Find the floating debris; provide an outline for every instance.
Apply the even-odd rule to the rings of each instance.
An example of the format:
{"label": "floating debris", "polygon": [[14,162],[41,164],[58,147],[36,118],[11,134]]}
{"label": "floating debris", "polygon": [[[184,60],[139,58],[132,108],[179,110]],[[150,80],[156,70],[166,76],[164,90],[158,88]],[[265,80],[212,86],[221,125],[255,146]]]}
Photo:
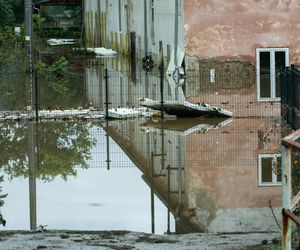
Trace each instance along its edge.
{"label": "floating debris", "polygon": [[68,45],[71,45],[75,43],[75,40],[73,39],[50,39],[46,41],[48,42],[47,43],[52,46]]}
{"label": "floating debris", "polygon": [[105,47],[101,47],[99,48],[87,48],[88,53],[89,52],[92,52],[96,54],[96,56],[115,56],[119,54],[115,51],[111,49],[103,48]]}
{"label": "floating debris", "polygon": [[[232,117],[233,113],[230,111],[223,109],[204,103],[199,103],[197,104],[191,103],[187,101],[182,102],[178,101],[164,101],[163,107],[163,111],[171,115],[175,115],[179,117],[199,117],[205,115],[210,115],[224,117]],[[140,105],[152,109],[157,110],[161,110],[161,102],[159,101],[153,100],[146,98],[141,98],[140,101]]]}
{"label": "floating debris", "polygon": [[[66,110],[62,108],[54,110],[42,110],[38,111],[38,118],[44,120],[69,120],[76,119],[91,120],[104,119],[106,116],[104,110],[98,110],[92,106],[87,109],[83,109],[82,107],[78,107],[78,109],[72,109]],[[128,108],[122,107],[124,108],[112,108],[108,110],[108,117],[115,119],[124,119],[140,117],[148,118],[153,117],[157,117],[160,112],[146,108],[143,107],[139,108]],[[8,120],[12,121],[16,121],[30,119],[35,119],[35,112],[29,112],[31,113],[16,111],[12,111],[8,112],[0,112],[0,121]]]}

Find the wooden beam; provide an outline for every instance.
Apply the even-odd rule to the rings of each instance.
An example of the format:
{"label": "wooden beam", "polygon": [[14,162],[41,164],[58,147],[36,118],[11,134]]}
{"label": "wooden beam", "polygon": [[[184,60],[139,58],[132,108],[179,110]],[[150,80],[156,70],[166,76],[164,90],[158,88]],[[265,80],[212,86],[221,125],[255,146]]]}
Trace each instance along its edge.
{"label": "wooden beam", "polygon": [[297,194],[297,195],[294,196],[292,200],[291,209],[291,211],[294,211],[297,205],[300,200],[300,190]]}
{"label": "wooden beam", "polygon": [[282,212],[283,215],[286,216],[299,226],[300,226],[300,218],[298,217],[292,212],[288,209],[283,209]]}

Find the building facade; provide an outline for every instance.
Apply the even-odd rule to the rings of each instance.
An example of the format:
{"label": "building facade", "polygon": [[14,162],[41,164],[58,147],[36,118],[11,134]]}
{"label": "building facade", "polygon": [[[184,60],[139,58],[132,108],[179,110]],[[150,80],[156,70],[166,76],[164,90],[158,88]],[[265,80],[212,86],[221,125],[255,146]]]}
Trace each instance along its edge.
{"label": "building facade", "polygon": [[183,89],[185,98],[190,101],[199,103],[206,102],[233,111],[235,116],[280,116],[280,68],[293,64],[299,63],[300,37],[298,22],[300,18],[298,12],[300,7],[298,1],[286,0],[243,0],[239,1],[203,0],[121,0],[117,1],[109,0],[90,0],[85,2],[85,17],[86,43],[88,47],[96,47],[103,46],[113,48],[126,55],[132,55],[137,58],[135,63],[139,65],[146,52],[151,52],[157,67],[159,63],[159,54],[162,50],[167,66],[184,67],[186,79]]}

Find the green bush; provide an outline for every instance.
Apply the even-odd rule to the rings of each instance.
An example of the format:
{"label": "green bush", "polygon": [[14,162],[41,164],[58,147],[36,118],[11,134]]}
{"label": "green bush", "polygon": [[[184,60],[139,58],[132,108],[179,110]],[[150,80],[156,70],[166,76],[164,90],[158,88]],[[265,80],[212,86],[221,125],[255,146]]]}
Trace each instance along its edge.
{"label": "green bush", "polygon": [[80,38],[81,34],[81,28],[77,26],[75,27],[62,28],[60,27],[53,27],[41,28],[38,30],[37,31],[38,36],[39,36],[42,38]]}

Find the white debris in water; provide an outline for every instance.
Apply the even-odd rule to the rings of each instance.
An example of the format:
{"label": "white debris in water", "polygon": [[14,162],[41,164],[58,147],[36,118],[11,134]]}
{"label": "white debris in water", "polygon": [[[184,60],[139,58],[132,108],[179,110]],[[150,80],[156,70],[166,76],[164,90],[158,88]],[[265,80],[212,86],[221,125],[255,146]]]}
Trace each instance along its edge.
{"label": "white debris in water", "polygon": [[97,55],[95,56],[114,56],[118,54],[117,52],[111,49],[103,48],[105,47],[101,47],[99,48],[87,48],[87,51],[92,52],[93,52]]}
{"label": "white debris in water", "polygon": [[[81,106],[77,109],[73,109],[65,110],[61,109],[53,110],[42,110],[38,111],[38,118],[46,120],[57,119],[90,119],[90,120],[95,119],[105,119],[105,111],[99,111],[95,108],[91,107],[88,109],[83,109]],[[159,116],[159,112],[144,107],[136,108],[128,108],[122,107],[124,108],[113,108],[108,110],[108,117],[116,119],[123,119],[140,117],[149,118]],[[11,111],[9,112],[0,112],[0,120],[15,120],[15,121],[19,120],[34,119],[35,117],[35,111],[28,113],[17,111]]]}
{"label": "white debris in water", "polygon": [[52,46],[65,45],[67,45],[74,44],[75,40],[73,39],[52,39],[54,38],[47,40],[47,43]]}
{"label": "white debris in water", "polygon": [[39,117],[45,117],[50,118],[66,116],[81,116],[90,114],[88,109],[85,110],[43,110],[39,111]]}
{"label": "white debris in water", "polygon": [[142,115],[142,112],[140,110],[133,108],[119,108],[115,109],[109,109],[108,111],[108,115],[109,117],[118,119],[131,118],[137,117]]}

